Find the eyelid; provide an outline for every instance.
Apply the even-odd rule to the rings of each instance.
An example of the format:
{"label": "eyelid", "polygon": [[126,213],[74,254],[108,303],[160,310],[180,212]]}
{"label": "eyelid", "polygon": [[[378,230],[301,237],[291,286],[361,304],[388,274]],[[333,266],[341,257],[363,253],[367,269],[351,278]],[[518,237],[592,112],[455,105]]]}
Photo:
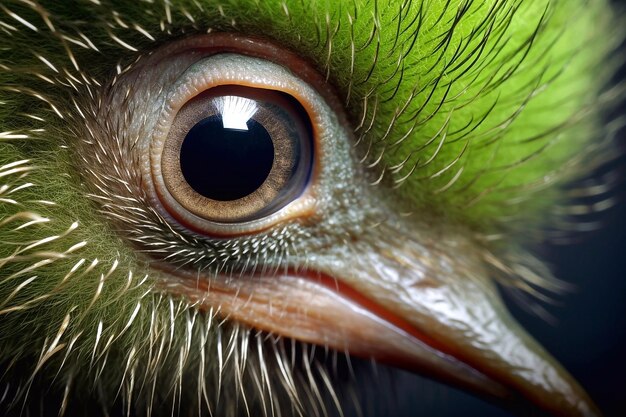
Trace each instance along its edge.
{"label": "eyelid", "polygon": [[[261,232],[277,224],[296,219],[305,219],[314,215],[317,204],[316,184],[321,174],[326,147],[322,145],[331,136],[334,129],[347,127],[344,111],[330,86],[324,78],[299,57],[266,41],[225,34],[215,34],[198,36],[175,42],[156,52],[139,66],[139,72],[158,71],[161,66],[168,72],[172,62],[175,78],[168,74],[169,81],[158,94],[161,108],[155,115],[154,123],[148,131],[149,139],[140,144],[141,174],[151,202],[164,218],[177,222],[189,229],[205,235],[217,237],[230,237]],[[226,85],[232,85],[278,91],[294,98],[302,105],[311,122],[314,160],[308,188],[299,197],[276,212],[255,220],[232,223],[223,223],[202,219],[184,209],[168,191],[162,172],[163,165],[161,161],[169,131],[178,112],[186,103],[210,89]],[[268,55],[293,67],[288,67],[267,59]],[[176,219],[164,208],[164,204],[176,211]],[[234,53],[229,50],[250,51],[252,56]]]}
{"label": "eyelid", "polygon": [[[345,161],[334,156],[341,152],[349,153],[354,142],[343,108],[324,78],[300,58],[287,58],[294,53],[283,50],[283,61],[297,62],[306,67],[303,73],[310,74],[304,79],[296,69],[271,60],[238,54],[240,60],[260,60],[278,71],[264,70],[257,74],[256,80],[267,78],[269,72],[279,72],[302,84],[314,103],[314,108],[300,100],[312,123],[314,161],[307,190],[294,201],[292,207],[283,206],[272,219],[260,219],[250,224],[214,224],[208,229],[190,225],[171,214],[162,204],[153,179],[151,163],[156,145],[152,143],[157,135],[161,141],[165,138],[164,113],[170,121],[175,112],[168,100],[175,95],[177,85],[179,95],[207,88],[206,80],[197,80],[195,89],[185,88],[181,79],[188,77],[210,59],[224,60],[226,54],[235,55],[235,49],[233,38],[248,48],[272,44],[261,40],[246,41],[242,36],[213,34],[194,36],[165,44],[151,53],[144,55],[114,78],[105,90],[93,122],[86,127],[92,131],[96,142],[113,140],[113,156],[96,154],[88,158],[90,166],[85,168],[96,173],[93,181],[98,191],[122,196],[130,201],[141,201],[149,221],[161,225],[170,239],[191,238],[213,244],[225,238],[247,238],[253,233],[273,235],[293,226],[315,222],[318,214],[328,207],[331,194],[329,190],[337,188],[337,181],[332,180],[333,176],[342,175],[347,169]],[[120,230],[134,229],[136,220],[127,217],[124,209],[112,211],[111,218],[120,224]],[[308,98],[303,89],[299,94],[297,88],[285,86],[285,81],[275,80],[275,88]],[[146,238],[142,236],[138,241],[141,248]],[[262,55],[264,51],[256,51],[251,55]],[[228,54],[221,50],[225,43]],[[114,156],[116,164],[108,163]],[[178,98],[179,105],[186,99]],[[105,117],[107,124],[99,123]],[[272,47],[277,55],[278,47]]]}
{"label": "eyelid", "polygon": [[195,54],[195,61],[221,53],[233,53],[261,59],[275,63],[289,70],[315,89],[338,116],[341,124],[348,124],[344,109],[335,89],[319,71],[315,63],[307,60],[300,55],[269,40],[256,36],[246,36],[233,33],[213,33],[205,35],[197,35],[174,41],[161,48],[148,58],[144,66],[156,65],[160,62],[182,54],[191,53]]}

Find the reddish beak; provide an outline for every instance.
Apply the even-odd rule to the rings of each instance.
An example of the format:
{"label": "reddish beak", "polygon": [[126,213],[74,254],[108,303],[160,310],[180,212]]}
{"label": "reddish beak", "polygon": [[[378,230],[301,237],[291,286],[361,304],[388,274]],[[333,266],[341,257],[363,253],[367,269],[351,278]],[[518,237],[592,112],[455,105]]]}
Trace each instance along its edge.
{"label": "reddish beak", "polygon": [[409,239],[388,239],[389,233],[380,233],[377,239],[370,238],[353,244],[350,248],[334,248],[332,257],[318,256],[305,272],[287,272],[280,275],[247,277],[222,281],[213,277],[210,281],[191,279],[195,288],[188,293],[208,306],[219,306],[223,314],[254,327],[303,341],[326,346],[414,371],[477,394],[515,410],[533,407],[557,416],[599,416],[600,412],[584,391],[568,373],[511,318],[487,274],[475,257],[476,249],[455,246],[454,254],[434,244],[425,245]]}

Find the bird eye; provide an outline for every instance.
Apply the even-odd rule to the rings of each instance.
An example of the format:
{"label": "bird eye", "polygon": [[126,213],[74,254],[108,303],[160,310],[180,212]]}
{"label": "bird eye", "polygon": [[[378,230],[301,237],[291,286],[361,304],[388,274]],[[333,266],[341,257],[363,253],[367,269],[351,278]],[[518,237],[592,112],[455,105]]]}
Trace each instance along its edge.
{"label": "bird eye", "polygon": [[[298,71],[292,71],[288,65],[294,61],[286,58],[284,66],[278,58],[241,53],[240,48],[207,50],[206,39],[214,42],[215,36],[183,41],[176,47],[160,51],[138,67],[135,75],[128,75],[127,85],[145,82],[141,75],[142,67],[170,65],[159,82],[161,89],[150,96],[133,96],[135,115],[146,106],[145,101],[161,103],[152,120],[141,123],[145,138],[138,148],[146,188],[153,204],[162,215],[196,232],[212,236],[230,236],[258,232],[286,220],[308,216],[315,203],[315,175],[322,161],[319,155],[325,137],[340,124],[324,93],[315,88],[315,79],[320,75],[297,59]],[[117,88],[115,95],[129,95],[130,88]]]}
{"label": "bird eye", "polygon": [[[188,212],[208,221],[231,223],[254,220],[273,214],[297,198],[305,190],[312,167],[312,148],[311,125],[306,112],[297,100],[287,94],[267,89],[227,85],[209,89],[185,103],[176,115],[166,139],[161,157],[161,170],[165,185],[163,201],[174,217],[188,216]],[[177,204],[170,204],[173,198]]]}

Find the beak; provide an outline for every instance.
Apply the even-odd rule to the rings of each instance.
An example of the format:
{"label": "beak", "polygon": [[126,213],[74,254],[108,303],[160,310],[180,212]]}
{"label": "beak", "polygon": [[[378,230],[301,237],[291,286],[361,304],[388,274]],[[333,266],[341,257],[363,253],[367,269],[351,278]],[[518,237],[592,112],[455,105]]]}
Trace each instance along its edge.
{"label": "beak", "polygon": [[566,371],[511,318],[477,256],[476,246],[459,238],[451,238],[449,234],[418,240],[400,226],[381,225],[365,237],[335,246],[324,256],[323,251],[308,261],[307,270],[292,269],[278,275],[224,279],[198,280],[197,276],[181,281],[194,283],[194,291],[185,290],[185,294],[208,307],[220,306],[222,314],[253,327],[303,341],[326,346],[410,370],[477,394],[513,410],[540,409],[554,416],[599,416],[599,411],[584,391]]}

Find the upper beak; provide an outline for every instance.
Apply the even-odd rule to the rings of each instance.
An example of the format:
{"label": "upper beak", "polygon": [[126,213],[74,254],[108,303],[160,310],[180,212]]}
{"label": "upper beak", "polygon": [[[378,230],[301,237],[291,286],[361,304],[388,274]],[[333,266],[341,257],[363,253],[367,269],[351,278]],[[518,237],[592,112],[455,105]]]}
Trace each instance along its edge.
{"label": "upper beak", "polygon": [[470,243],[447,236],[431,237],[429,242],[420,241],[397,225],[382,225],[368,236],[334,247],[330,256],[318,255],[309,259],[306,270],[290,270],[278,275],[226,279],[188,280],[195,290],[185,292],[208,306],[219,306],[223,314],[257,328],[312,343],[329,346],[362,357],[368,357],[423,374],[475,393],[517,411],[533,406],[556,416],[599,416],[600,412],[577,382],[538,344],[510,316]]}

